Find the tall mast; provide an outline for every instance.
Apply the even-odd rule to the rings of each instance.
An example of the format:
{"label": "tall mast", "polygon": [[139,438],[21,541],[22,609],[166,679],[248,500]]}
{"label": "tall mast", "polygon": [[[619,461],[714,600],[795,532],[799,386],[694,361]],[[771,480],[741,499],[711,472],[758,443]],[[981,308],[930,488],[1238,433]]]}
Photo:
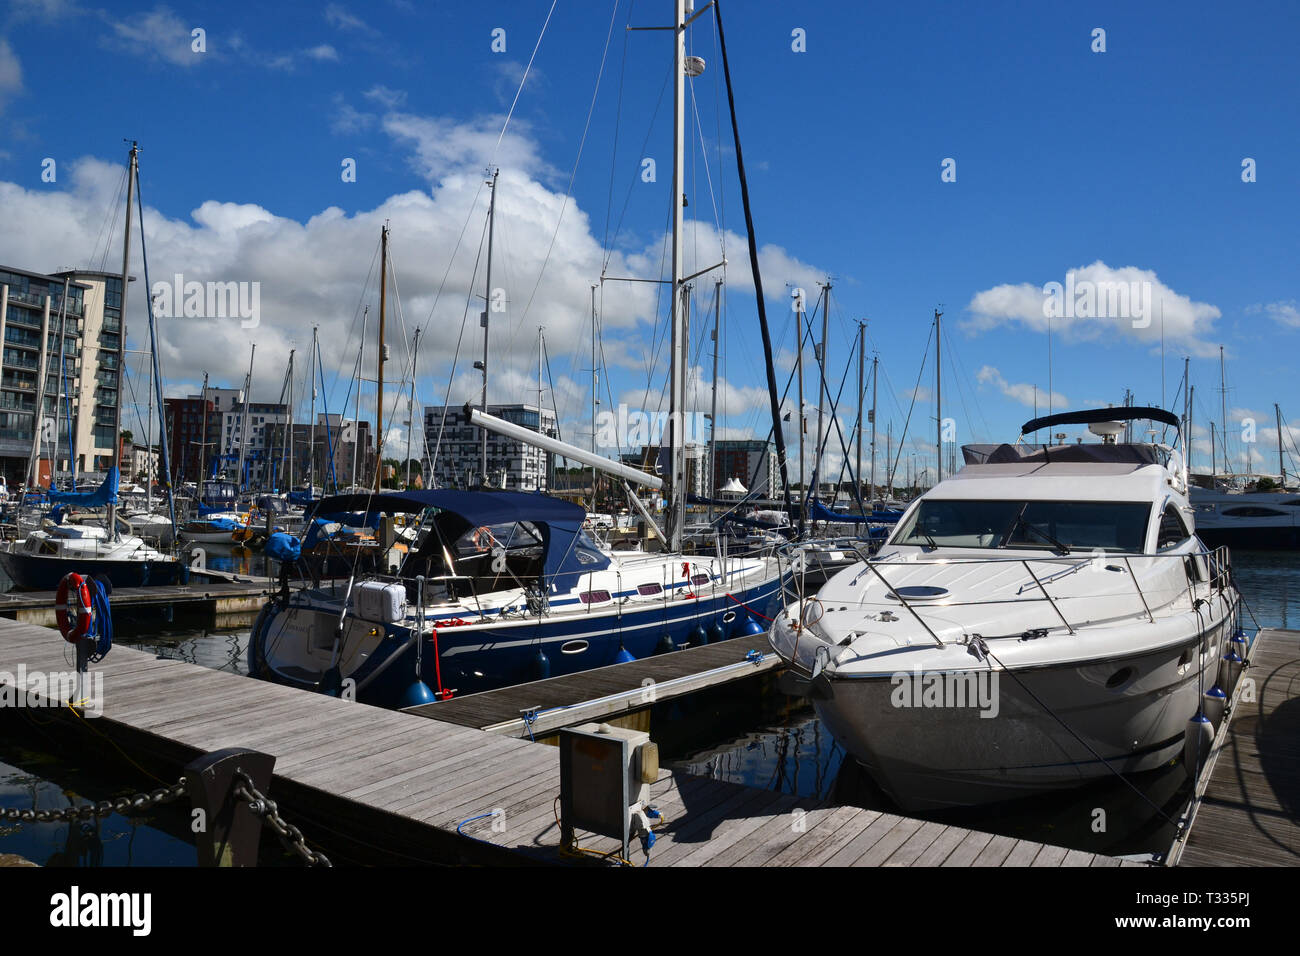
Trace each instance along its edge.
{"label": "tall mast", "polygon": [[1275,402],[1275,411],[1278,434],[1278,458],[1280,478],[1280,484],[1283,489],[1285,488],[1286,473],[1283,458],[1282,423],[1280,412],[1280,406]]}
{"label": "tall mast", "polygon": [[814,352],[818,359],[819,373],[817,438],[815,451],[816,457],[814,473],[818,481],[823,480],[822,469],[822,460],[824,443],[823,430],[825,395],[827,391],[826,380],[829,299],[831,284],[829,280],[823,285],[823,324],[821,342]]}
{"label": "tall mast", "polygon": [[1193,429],[1194,407],[1194,387],[1189,382],[1188,391],[1188,405],[1186,425],[1187,429],[1186,451],[1186,455],[1189,477],[1191,474],[1193,443],[1192,439]]}
{"label": "tall mast", "polygon": [[[138,142],[132,141],[129,157],[129,167],[127,181],[126,213],[124,227],[123,260],[121,274],[121,298],[120,307],[121,327],[117,352],[117,400],[114,405],[113,448],[113,468],[120,472],[121,458],[121,413],[125,367],[125,348],[127,333],[127,310],[131,224],[135,182],[138,168]],[[116,524],[116,502],[111,498],[107,507],[108,532],[111,541],[118,541],[119,535]]]}
{"label": "tall mast", "polygon": [[414,420],[413,416],[416,375],[416,364],[418,357],[418,347],[421,330],[417,327],[414,332],[414,340],[412,352],[411,381],[411,391],[408,397],[407,434],[406,469],[405,487],[409,490],[411,483],[410,477],[411,467],[411,442]]}
{"label": "tall mast", "polygon": [[1220,386],[1221,398],[1221,423],[1225,467],[1224,471],[1226,476],[1231,473],[1230,463],[1228,459],[1226,404],[1226,389],[1224,369],[1224,348],[1220,345],[1221,382]]}
{"label": "tall mast", "polygon": [[[854,476],[854,480],[861,495],[863,423],[864,380],[865,346],[864,323],[859,321],[858,374],[858,418],[856,452],[856,470]],[[870,490],[866,495],[870,498]]]}
{"label": "tall mast", "polygon": [[147,407],[147,415],[145,432],[146,442],[146,505],[147,511],[152,512],[152,479],[153,475],[152,454],[152,426],[154,382],[152,362],[150,368]]}
{"label": "tall mast", "polygon": [[[59,326],[59,351],[58,374],[56,380],[55,423],[51,460],[51,488],[57,488],[59,429],[61,421],[61,413],[66,400],[65,345],[66,319],[66,306],[69,288],[69,278],[65,275]],[[70,445],[69,450],[69,459],[71,460],[72,449]]]}
{"label": "tall mast", "polygon": [[715,321],[712,333],[713,353],[710,425],[710,435],[708,453],[708,466],[709,486],[707,490],[708,506],[708,518],[711,523],[713,516],[713,498],[717,495],[718,485],[716,473],[717,386],[720,307],[722,280],[718,278],[715,282]]}
{"label": "tall mast", "polygon": [[374,489],[378,491],[381,484],[382,460],[382,449],[384,438],[383,401],[384,379],[384,364],[387,359],[385,340],[385,315],[388,233],[388,227],[386,223],[381,230],[381,276],[379,306],[379,323],[378,351],[376,360],[377,370],[377,416],[376,439],[376,460],[374,480]]}
{"label": "tall mast", "polygon": [[354,412],[355,418],[353,432],[353,440],[354,448],[351,484],[353,489],[360,487],[358,471],[359,460],[358,455],[360,439],[360,408],[362,372],[364,360],[364,344],[368,306],[363,311],[363,321],[359,355],[357,365],[356,395],[354,402]]}
{"label": "tall mast", "polygon": [[318,326],[313,326],[313,341],[309,369],[309,382],[311,393],[311,399],[309,429],[309,460],[308,469],[309,473],[308,498],[314,497],[314,453],[316,430],[316,401],[317,397],[316,374],[316,367],[318,347]]}
{"label": "tall mast", "polygon": [[252,342],[250,352],[250,362],[245,384],[243,407],[243,416],[241,424],[237,476],[239,490],[243,491],[244,475],[245,450],[249,440],[248,424],[251,399],[251,385],[256,344]]}
{"label": "tall mast", "polygon": [[[483,414],[487,414],[489,319],[492,303],[491,271],[494,228],[496,187],[499,170],[493,168],[491,180],[487,183],[490,187],[485,297],[485,307],[481,317],[481,323],[483,330],[483,359],[481,364],[482,378],[482,390],[480,408]],[[481,471],[480,484],[486,486],[488,482],[487,470],[488,466],[488,433],[486,429],[481,429]]]}
{"label": "tall mast", "polygon": [[796,296],[795,314],[798,327],[796,345],[796,361],[798,385],[798,418],[799,454],[800,512],[800,523],[802,527],[804,504],[807,498],[805,467],[803,353],[804,318],[802,297]]}
{"label": "tall mast", "polygon": [[876,430],[877,408],[878,374],[878,356],[873,355],[873,369],[872,374],[873,394],[871,420],[871,460],[870,469],[871,493],[873,499],[876,493],[876,449],[877,443]]}
{"label": "tall mast", "polygon": [[935,318],[936,366],[936,447],[937,454],[936,467],[936,486],[942,479],[943,470],[942,459],[942,412],[941,389],[941,318],[943,313],[936,309],[934,314]]}
{"label": "tall mast", "polygon": [[892,451],[892,418],[887,427],[887,482],[888,486],[887,495],[887,500],[892,499],[894,470]]}
{"label": "tall mast", "polygon": [[293,380],[294,359],[296,350],[291,349],[287,373],[288,391],[288,422],[284,441],[282,441],[282,456],[287,455],[287,474],[284,480],[284,486],[288,491],[293,489],[293,443],[294,413],[295,409],[293,391]]}
{"label": "tall mast", "polygon": [[202,418],[199,467],[196,483],[196,496],[200,502],[203,497],[203,485],[206,477],[205,470],[205,455],[207,444],[207,419],[208,403],[207,399],[208,385],[208,374],[205,370],[201,394],[202,408]]}
{"label": "tall mast", "polygon": [[674,145],[671,201],[672,215],[671,310],[671,369],[669,418],[670,436],[670,463],[668,489],[668,513],[666,517],[667,550],[680,553],[685,519],[685,454],[682,427],[685,411],[685,375],[687,348],[682,274],[683,270],[684,136],[685,106],[685,55],[686,0],[675,0],[674,35]]}
{"label": "tall mast", "polygon": [[[598,400],[598,373],[596,361],[597,315],[596,296],[597,284],[592,283],[591,288],[591,381],[592,392],[591,403],[592,427],[591,450],[594,456],[596,449],[596,436],[597,428],[596,424]],[[596,511],[598,474],[593,464],[592,472],[591,511]]]}

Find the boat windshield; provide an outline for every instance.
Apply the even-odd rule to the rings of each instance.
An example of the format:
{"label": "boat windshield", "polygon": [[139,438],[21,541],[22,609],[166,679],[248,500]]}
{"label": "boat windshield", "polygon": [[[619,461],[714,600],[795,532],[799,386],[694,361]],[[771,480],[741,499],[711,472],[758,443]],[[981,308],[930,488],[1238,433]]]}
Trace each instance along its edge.
{"label": "boat windshield", "polygon": [[890,544],[937,547],[1041,549],[1065,553],[1080,551],[1142,552],[1151,504],[1144,502],[976,500],[925,499],[899,529]]}

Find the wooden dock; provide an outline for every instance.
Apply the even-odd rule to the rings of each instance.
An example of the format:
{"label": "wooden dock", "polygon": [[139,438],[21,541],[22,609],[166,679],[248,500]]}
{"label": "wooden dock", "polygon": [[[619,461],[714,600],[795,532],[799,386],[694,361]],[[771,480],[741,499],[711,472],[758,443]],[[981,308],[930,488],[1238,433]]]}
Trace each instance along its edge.
{"label": "wooden dock", "polygon": [[[364,847],[372,859],[423,863],[600,864],[591,856],[561,856],[554,808],[560,789],[559,756],[556,748],[459,725],[296,690],[118,646],[92,670],[102,676],[102,716],[82,719],[65,706],[40,711],[47,733],[51,720],[121,768],[123,786],[151,789],[159,784],[128,764],[125,755],[175,779],[181,767],[198,754],[228,747],[249,747],[278,757],[270,795],[314,847]],[[648,864],[652,866],[1119,866],[1117,859],[878,812],[666,771],[652,788],[652,797],[666,818]],[[16,684],[20,664],[27,674],[69,671],[72,649],[52,630],[0,619],[0,683]],[[612,839],[578,834],[584,848],[601,854],[616,849]],[[638,848],[631,863],[644,862]]]}
{"label": "wooden dock", "polygon": [[1168,856],[1169,865],[1194,866],[1300,866],[1300,631],[1262,629],[1253,644],[1248,665],[1234,695],[1235,704],[1218,735],[1199,782],[1185,837],[1174,844]]}
{"label": "wooden dock", "polygon": [[760,676],[782,665],[763,634],[684,649],[639,660],[409,708],[404,712],[493,733],[533,738],[556,733],[562,728],[592,721],[608,720],[647,709],[657,703],[702,690]]}
{"label": "wooden dock", "polygon": [[[170,608],[174,610],[186,608],[210,614],[219,621],[223,618],[248,619],[258,613],[269,595],[276,590],[276,584],[263,577],[229,575],[213,579],[191,578],[190,584],[121,588],[113,589],[111,600],[114,609]],[[47,627],[56,626],[56,591],[27,591],[0,594],[0,617]]]}

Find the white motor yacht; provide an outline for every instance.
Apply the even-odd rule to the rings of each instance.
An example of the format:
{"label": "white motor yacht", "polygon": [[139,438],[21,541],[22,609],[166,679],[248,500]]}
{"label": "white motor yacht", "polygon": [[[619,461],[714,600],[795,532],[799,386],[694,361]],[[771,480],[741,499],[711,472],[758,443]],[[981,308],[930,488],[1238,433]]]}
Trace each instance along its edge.
{"label": "white motor yacht", "polygon": [[966,446],[966,466],[912,503],[878,556],[840,571],[814,597],[788,605],[770,630],[770,643],[789,665],[782,686],[811,698],[824,724],[899,805],[913,811],[1004,800],[1161,766],[1180,752],[1188,723],[1215,682],[1223,649],[1237,628],[1239,599],[1227,573],[1226,552],[1208,552],[1195,534],[1183,454],[1170,445],[1116,443],[1121,418],[1145,418],[1178,428],[1178,418],[1158,408],[1129,408],[1064,413],[1027,422],[1021,434],[1062,425],[1087,425],[1102,441],[1069,445],[1030,444]]}

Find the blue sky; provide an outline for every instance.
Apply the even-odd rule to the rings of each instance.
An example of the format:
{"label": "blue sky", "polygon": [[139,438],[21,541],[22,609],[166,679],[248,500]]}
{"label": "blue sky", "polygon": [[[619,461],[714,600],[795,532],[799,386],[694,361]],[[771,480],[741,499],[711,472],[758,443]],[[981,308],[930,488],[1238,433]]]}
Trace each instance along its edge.
{"label": "blue sky", "polygon": [[[502,169],[493,284],[505,287],[508,309],[493,331],[493,399],[535,398],[536,327],[543,324],[567,436],[585,442],[590,366],[589,284],[601,274],[658,276],[669,200],[671,99],[659,100],[672,56],[667,34],[624,30],[669,21],[668,2],[557,2],[505,135],[496,141],[551,6],[549,0],[486,5],[409,3],[147,4],[14,0],[0,16],[0,262],[36,270],[97,261],[113,243],[97,235],[113,204],[127,137],[140,139],[151,274],[261,283],[264,318],[254,330],[226,320],[160,322],[168,391],[186,393],[203,375],[236,385],[257,341],[259,394],[278,395],[289,348],[304,350],[320,324],[334,403],[345,394],[359,336],[358,305],[377,300],[372,262],[381,222],[391,221],[401,329],[424,328],[416,400],[442,402],[468,296],[484,282],[474,263],[486,211],[481,169],[493,159]],[[1217,346],[1226,346],[1233,456],[1244,458],[1241,419],[1258,420],[1253,457],[1275,462],[1274,401],[1300,436],[1300,390],[1291,371],[1300,329],[1295,272],[1299,142],[1293,50],[1300,12],[1294,3],[890,4],[724,1],[723,11],[781,380],[794,352],[787,286],[833,281],[829,356],[835,392],[863,317],[882,365],[880,422],[901,431],[935,306],[945,310],[945,409],[959,441],[1012,440],[1049,384],[1041,287],[1078,276],[1149,282],[1166,331],[1164,401],[1173,402],[1185,355],[1191,355],[1198,427],[1219,418]],[[725,230],[729,283],[722,364],[727,435],[766,434],[768,420],[741,211],[711,14],[691,29],[691,46],[709,65],[694,85],[685,192],[699,225],[688,241],[688,270],[718,262]],[[1072,407],[1119,402],[1128,387],[1141,403],[1161,403],[1159,316],[1144,330],[1122,317],[1053,325],[1051,390]],[[663,388],[663,312],[650,286],[605,286],[602,401],[657,408]],[[455,404],[477,395],[478,328],[471,318],[449,394]],[[932,361],[908,432],[920,462],[933,453]],[[699,321],[693,335],[704,406],[710,370]],[[645,157],[657,161],[656,181],[640,181]],[[356,182],[341,181],[343,159],[356,160]],[[57,181],[42,182],[43,159],[56,160]],[[143,343],[144,322],[132,318],[133,348]],[[1243,182],[1243,160],[1254,160],[1255,182]],[[955,160],[955,182],[940,178],[947,159]],[[204,30],[204,52],[194,52],[193,29]]]}

